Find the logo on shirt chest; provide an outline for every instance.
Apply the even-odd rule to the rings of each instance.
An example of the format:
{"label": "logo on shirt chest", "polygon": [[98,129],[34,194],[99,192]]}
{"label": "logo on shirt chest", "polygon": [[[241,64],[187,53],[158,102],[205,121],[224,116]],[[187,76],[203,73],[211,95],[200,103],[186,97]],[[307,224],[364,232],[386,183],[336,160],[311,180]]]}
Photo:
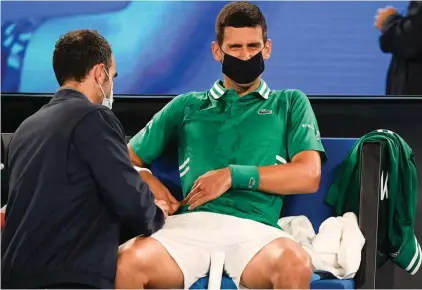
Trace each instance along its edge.
{"label": "logo on shirt chest", "polygon": [[272,114],[272,110],[262,109],[261,109],[257,111],[258,115],[270,115]]}

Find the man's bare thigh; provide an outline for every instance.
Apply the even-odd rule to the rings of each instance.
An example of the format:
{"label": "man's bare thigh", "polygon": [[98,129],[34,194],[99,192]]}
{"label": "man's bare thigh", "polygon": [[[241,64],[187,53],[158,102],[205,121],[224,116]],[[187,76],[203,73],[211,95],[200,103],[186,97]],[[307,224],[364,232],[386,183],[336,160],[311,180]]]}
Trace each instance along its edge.
{"label": "man's bare thigh", "polygon": [[126,289],[135,288],[139,289],[146,288],[183,288],[184,284],[184,278],[181,270],[175,261],[163,246],[158,241],[151,237],[144,238],[142,237],[137,237],[120,246],[119,251],[115,286],[119,289],[125,288]]}

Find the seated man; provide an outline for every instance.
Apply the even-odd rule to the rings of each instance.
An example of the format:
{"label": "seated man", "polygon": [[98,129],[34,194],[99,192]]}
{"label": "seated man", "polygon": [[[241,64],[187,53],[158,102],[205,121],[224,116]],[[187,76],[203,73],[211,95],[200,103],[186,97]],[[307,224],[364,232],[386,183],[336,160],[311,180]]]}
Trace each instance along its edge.
{"label": "seated man", "polygon": [[224,270],[235,282],[249,288],[309,288],[312,273],[310,257],[293,238],[281,230],[277,224],[283,204],[284,195],[316,192],[319,188],[321,165],[326,159],[316,119],[306,95],[297,90],[271,90],[261,78],[265,62],[271,55],[271,40],[267,39],[267,27],[265,19],[259,8],[253,4],[242,2],[234,2],[225,6],[218,15],[216,22],[216,41],[212,43],[212,52],[215,60],[222,63],[223,81],[217,81],[209,91],[184,94],[173,99],[130,141],[129,148],[132,161],[137,166],[149,164],[159,156],[170,141],[177,140],[181,183],[185,198],[180,206],[163,185],[146,171],[142,175],[158,200],[165,200],[180,214],[169,217],[163,229],[148,237],[139,237],[131,240],[120,247],[116,283],[116,288],[188,288],[199,278],[206,276],[210,266],[210,256],[214,251],[224,252],[226,256]]}

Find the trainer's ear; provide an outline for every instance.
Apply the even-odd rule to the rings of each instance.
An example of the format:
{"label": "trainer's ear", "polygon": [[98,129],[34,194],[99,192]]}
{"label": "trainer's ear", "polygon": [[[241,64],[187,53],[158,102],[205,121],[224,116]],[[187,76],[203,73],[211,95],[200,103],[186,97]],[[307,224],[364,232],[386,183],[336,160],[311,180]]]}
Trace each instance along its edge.
{"label": "trainer's ear", "polygon": [[95,65],[92,69],[91,72],[93,75],[94,79],[97,83],[97,84],[101,85],[105,82],[107,81],[107,77],[105,73],[105,67],[103,63]]}
{"label": "trainer's ear", "polygon": [[221,49],[217,42],[215,41],[213,41],[212,44],[212,53],[215,60],[219,62],[222,62],[224,58],[224,54]]}

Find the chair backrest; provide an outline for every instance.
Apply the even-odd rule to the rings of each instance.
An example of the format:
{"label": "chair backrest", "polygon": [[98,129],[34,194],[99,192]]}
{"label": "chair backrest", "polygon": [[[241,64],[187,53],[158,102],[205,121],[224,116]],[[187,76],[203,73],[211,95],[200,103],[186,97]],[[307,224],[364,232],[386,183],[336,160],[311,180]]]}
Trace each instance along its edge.
{"label": "chair backrest", "polygon": [[[357,138],[322,138],[322,142],[328,156],[328,160],[322,169],[322,173],[320,185],[318,192],[314,194],[306,194],[286,196],[281,217],[290,216],[304,215],[309,218],[316,232],[318,232],[319,226],[324,220],[333,215],[333,211],[329,206],[325,204],[324,199],[327,192],[332,181],[333,174],[336,169],[345,158],[357,140]],[[163,155],[154,161],[151,165],[151,170],[156,177],[163,183],[178,200],[183,199],[180,180],[180,175],[178,167],[178,163],[177,150],[175,146],[169,146]],[[2,142],[6,149],[13,137],[13,133],[1,133]]]}
{"label": "chair backrest", "polygon": [[174,146],[168,146],[164,153],[158,158],[151,163],[150,170],[152,171],[153,175],[157,177],[169,190],[177,200],[182,200],[183,196],[181,187],[180,174],[178,162],[177,148]]}
{"label": "chair backrest", "polygon": [[13,133],[1,133],[1,139],[3,143],[5,149],[6,148],[7,148],[13,136]]}
{"label": "chair backrest", "polygon": [[[318,232],[319,227],[322,222],[333,214],[332,210],[329,206],[325,204],[324,199],[332,180],[333,174],[335,170],[344,159],[357,140],[356,138],[323,138],[322,141],[325,149],[328,156],[328,160],[322,169],[322,175],[319,190],[316,194],[306,194],[286,196],[281,216],[291,216],[304,215],[309,218],[316,232]],[[161,180],[179,200],[182,198],[182,192],[180,186],[180,179],[178,167],[177,153],[174,152],[174,148],[167,152],[151,164],[151,170],[155,176]]]}
{"label": "chair backrest", "polygon": [[8,147],[11,140],[13,136],[13,133],[1,133],[1,164],[2,162],[1,168],[2,166],[1,175],[1,193],[2,191],[1,198],[1,207],[3,207],[7,202],[8,198],[9,186],[7,172],[6,173],[4,169],[3,171],[4,166],[5,154],[6,148]]}
{"label": "chair backrest", "polygon": [[281,215],[282,217],[304,215],[310,220],[316,232],[318,232],[320,224],[326,219],[333,216],[333,210],[323,201],[332,181],[334,171],[345,159],[347,155],[357,140],[356,138],[322,138],[323,145],[328,157],[328,160],[322,168],[321,179],[319,189],[315,194],[306,194],[286,196],[283,208]]}

